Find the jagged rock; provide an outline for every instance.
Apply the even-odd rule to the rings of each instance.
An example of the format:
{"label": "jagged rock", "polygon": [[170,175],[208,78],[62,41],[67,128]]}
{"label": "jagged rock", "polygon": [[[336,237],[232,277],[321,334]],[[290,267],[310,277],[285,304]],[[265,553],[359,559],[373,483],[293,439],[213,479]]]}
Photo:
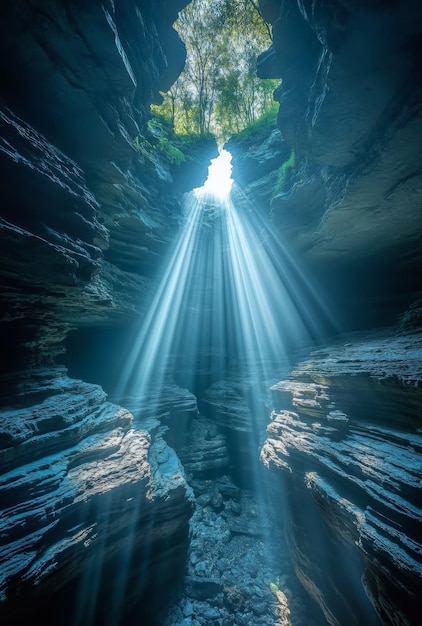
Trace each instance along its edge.
{"label": "jagged rock", "polygon": [[207,416],[215,422],[225,439],[229,466],[239,485],[246,486],[256,483],[255,469],[251,466],[250,460],[264,440],[268,411],[268,391],[264,382],[254,380],[249,373],[237,370],[232,372],[227,378],[215,383],[205,390],[201,400],[206,408]]}
{"label": "jagged rock", "polygon": [[169,444],[176,448],[186,470],[190,474],[211,474],[227,467],[229,462],[227,446],[224,437],[219,433],[215,424],[210,420],[206,419],[199,415],[193,415],[189,424],[181,425],[179,421],[172,420],[168,422],[168,430],[165,437]]}
{"label": "jagged rock", "polygon": [[[1,550],[0,615],[10,623],[17,623],[25,617],[27,606],[31,615],[41,613],[56,593],[62,598],[63,606],[46,623],[73,623],[78,611],[93,611],[97,618],[110,612],[116,624],[138,603],[147,589],[146,578],[156,575],[157,565],[150,553],[161,546],[162,556],[158,569],[162,576],[165,568],[178,563],[185,548],[187,525],[191,512],[191,497],[179,462],[175,454],[159,436],[133,428],[133,417],[128,410],[107,402],[101,387],[67,378],[62,372],[53,372],[42,390],[43,397],[36,405],[29,402],[42,392],[40,387],[21,389],[21,408],[3,409],[1,416],[1,461],[3,472],[0,480],[2,543]],[[87,585],[90,593],[70,610],[67,605],[79,585]],[[112,588],[107,581],[107,572],[111,567],[120,571],[120,578]],[[96,591],[88,582],[89,577],[102,582]],[[47,373],[43,371],[43,381],[47,381]]]}
{"label": "jagged rock", "polygon": [[222,590],[222,585],[216,579],[201,577],[186,576],[185,579],[185,586],[187,595],[192,598],[198,600],[205,600],[215,596]]}
{"label": "jagged rock", "polygon": [[[422,369],[420,335],[393,336],[380,334],[374,337],[351,338],[350,342],[313,353],[309,359],[298,364],[289,379],[273,386],[275,410],[267,430],[268,436],[261,452],[262,463],[282,475],[290,518],[287,523],[290,549],[296,564],[296,572],[304,586],[319,604],[329,624],[359,623],[414,624],[420,609],[419,587],[422,579],[421,538],[420,470],[418,456],[422,447],[417,416],[420,412]],[[339,566],[346,558],[351,562],[340,574]],[[362,577],[363,587],[352,582]]]}
{"label": "jagged rock", "polygon": [[[255,465],[267,408],[265,391],[242,374],[210,389],[204,399],[211,416],[200,416],[192,393],[165,384],[158,399],[127,398],[129,410],[108,402],[100,387],[72,379],[54,365],[70,329],[123,325],[144,313],[154,276],[180,224],[180,195],[193,173],[198,182],[205,150],[179,171],[153,149],[146,155],[136,150],[134,138],[146,129],[149,107],[171,83],[183,66],[184,48],[172,26],[183,0],[23,1],[0,7],[1,98],[0,157],[3,175],[0,259],[2,287],[2,415],[0,444],[2,509],[1,618],[6,624],[42,619],[43,623],[118,624],[161,620],[167,592],[177,591],[182,576],[192,502],[180,462],[167,442],[177,446],[197,496],[187,567],[192,593],[211,597],[183,603],[175,622],[195,626],[211,621],[261,626],[289,620],[285,598],[267,562],[271,555],[286,563],[284,540],[276,544],[267,518],[262,522],[253,501],[262,508],[269,483]],[[279,131],[244,157],[248,189],[272,204],[274,225],[318,272],[335,264],[338,275],[330,289],[338,303],[345,291],[364,309],[348,277],[366,278],[370,294],[415,296],[420,280],[420,141],[419,53],[420,7],[412,1],[383,3],[268,0],[261,5],[273,24],[274,46],[259,60],[260,75],[281,77]],[[316,355],[287,382],[273,389],[279,403],[262,454],[263,461],[286,479],[286,494],[273,479],[273,500],[292,512],[285,526],[298,576],[332,623],[379,623],[368,597],[385,623],[405,624],[415,609],[420,578],[418,478],[419,427],[413,417],[420,408],[416,351],[419,339],[401,335],[393,344],[380,340],[349,352],[349,361]],[[297,169],[275,195],[274,188],[289,145],[296,152]],[[242,611],[237,616],[224,606],[224,586],[238,585]],[[206,356],[196,377],[204,387],[217,380]],[[417,320],[417,309],[403,321],[402,333]],[[221,469],[230,469],[237,484],[221,478]],[[189,348],[181,360],[192,370]],[[86,343],[78,358],[86,358],[90,343]],[[283,547],[270,555],[269,546]]]}
{"label": "jagged rock", "polygon": [[[417,191],[421,184],[421,142],[420,101],[421,85],[417,62],[422,21],[420,7],[411,2],[390,2],[387,9],[379,3],[314,2],[286,0],[259,3],[272,24],[273,46],[258,59],[258,72],[263,77],[283,78],[274,95],[280,103],[278,123],[283,139],[295,153],[294,172],[281,183],[278,174],[283,166],[282,160],[262,177],[258,167],[253,181],[248,179],[247,189],[266,210],[279,234],[300,255],[306,273],[338,304],[341,314],[354,320],[368,316],[359,323],[369,325],[383,306],[384,324],[394,323],[394,316],[409,305],[415,293],[420,291],[420,256],[421,206]],[[243,157],[234,152],[233,168],[241,181]],[[356,307],[357,293],[366,306]]]}
{"label": "jagged rock", "polygon": [[[160,263],[179,224],[181,209],[174,180],[179,175],[162,155],[138,153],[133,142],[141,129],[145,134],[150,102],[183,70],[185,49],[172,25],[184,3],[128,2],[107,3],[37,2],[1,7],[0,52],[8,61],[1,68],[0,158],[4,177],[2,216],[0,224],[3,293],[2,342],[18,369],[50,361],[62,351],[61,345],[69,330],[82,325],[117,324],[142,314],[153,267]],[[195,172],[195,182],[206,177],[208,159],[216,152],[215,142],[206,141],[183,169],[183,178]],[[173,193],[166,192],[173,184]]]}
{"label": "jagged rock", "polygon": [[[41,616],[44,623],[122,623],[145,596],[149,606],[142,612],[145,622],[152,621],[165,609],[167,593],[175,591],[174,581],[183,562],[192,503],[179,460],[162,438],[155,418],[138,427],[129,411],[107,401],[101,387],[67,377],[65,369],[53,365],[64,349],[63,342],[69,330],[83,326],[118,325],[139,317],[145,308],[152,269],[159,265],[179,224],[180,208],[177,189],[171,196],[167,191],[174,181],[170,163],[154,154],[145,158],[135,150],[134,138],[146,126],[150,103],[174,80],[182,68],[186,51],[172,25],[184,2],[54,2],[48,0],[5,5],[0,8],[0,52],[7,61],[1,68],[0,144],[3,190],[0,230],[2,300],[1,435],[1,620],[13,624]],[[212,155],[215,145],[208,145],[191,166],[207,174],[206,149]]]}
{"label": "jagged rock", "polygon": [[245,143],[243,146],[241,141],[235,138],[231,139],[225,144],[225,148],[231,153],[234,158],[234,165],[232,173],[233,178],[244,186],[257,178],[261,178],[275,169],[279,164],[288,159],[290,152],[290,147],[283,139],[279,130],[275,128],[265,141],[255,146]]}
{"label": "jagged rock", "polygon": [[44,1],[2,7],[2,23],[9,26],[3,29],[1,46],[2,54],[10,60],[2,69],[3,84],[9,95],[19,105],[19,113],[34,121],[38,128],[78,161],[95,167],[94,160],[98,159],[97,167],[106,160],[118,162],[134,153],[132,140],[139,130],[139,126],[148,104],[158,96],[159,90],[168,88],[168,80],[177,76],[183,68],[185,52],[178,36],[171,28],[175,14],[185,3],[180,2],[169,5],[163,11],[163,3],[144,2],[140,8],[136,2],[102,4],[98,3],[65,2],[58,6],[54,1]]}

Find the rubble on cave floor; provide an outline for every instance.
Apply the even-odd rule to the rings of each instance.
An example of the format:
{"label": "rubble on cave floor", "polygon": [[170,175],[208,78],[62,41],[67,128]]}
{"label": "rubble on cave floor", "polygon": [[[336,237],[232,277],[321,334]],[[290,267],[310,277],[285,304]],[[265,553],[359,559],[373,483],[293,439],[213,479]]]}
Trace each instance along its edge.
{"label": "rubble on cave floor", "polygon": [[[292,577],[282,535],[275,528],[251,491],[238,488],[226,475],[215,481],[194,479],[191,483],[196,497],[195,511],[190,521],[190,547],[181,596],[166,619],[165,626],[287,626],[291,626]],[[300,607],[293,608],[295,625],[305,623]]]}

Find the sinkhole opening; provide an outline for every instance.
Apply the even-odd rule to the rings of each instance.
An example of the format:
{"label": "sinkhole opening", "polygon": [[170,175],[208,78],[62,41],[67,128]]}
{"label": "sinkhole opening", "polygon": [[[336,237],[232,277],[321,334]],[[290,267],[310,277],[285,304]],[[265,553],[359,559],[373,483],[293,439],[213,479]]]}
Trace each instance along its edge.
{"label": "sinkhole opening", "polygon": [[232,187],[234,181],[231,176],[232,170],[232,165],[231,163],[232,157],[231,153],[223,148],[219,148],[219,156],[212,160],[208,170],[208,176],[203,186],[193,190],[196,198],[200,200],[205,198],[210,197],[223,202],[229,197]]}

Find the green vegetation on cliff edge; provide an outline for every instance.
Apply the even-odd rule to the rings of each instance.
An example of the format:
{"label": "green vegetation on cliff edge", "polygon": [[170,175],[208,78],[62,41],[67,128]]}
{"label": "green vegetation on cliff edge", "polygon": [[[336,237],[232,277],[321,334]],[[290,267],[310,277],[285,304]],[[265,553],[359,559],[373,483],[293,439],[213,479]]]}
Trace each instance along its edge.
{"label": "green vegetation on cliff edge", "polygon": [[148,121],[146,134],[138,134],[134,141],[134,146],[143,157],[150,158],[158,154],[172,165],[180,166],[183,163],[192,160],[192,155],[197,147],[203,146],[204,143],[215,142],[214,137],[209,133],[200,134],[196,133],[184,134],[179,134],[175,132],[171,119],[164,114],[154,111],[153,110],[151,119]]}

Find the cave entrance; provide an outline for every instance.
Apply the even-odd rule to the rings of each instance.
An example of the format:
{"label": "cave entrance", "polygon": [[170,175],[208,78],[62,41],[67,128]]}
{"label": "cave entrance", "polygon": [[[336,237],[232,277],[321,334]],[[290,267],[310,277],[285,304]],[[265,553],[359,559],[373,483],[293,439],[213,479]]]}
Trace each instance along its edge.
{"label": "cave entrance", "polygon": [[221,149],[219,157],[211,162],[208,179],[203,186],[185,195],[183,224],[159,276],[147,313],[141,322],[113,393],[114,400],[124,403],[124,397],[135,392],[141,399],[152,385],[156,389],[170,376],[199,397],[211,381],[223,378],[228,365],[248,371],[249,378],[271,379],[271,367],[287,356],[294,346],[310,342],[318,333],[318,326],[314,316],[316,297],[285,248],[272,235],[271,226],[230,177],[230,153]]}

